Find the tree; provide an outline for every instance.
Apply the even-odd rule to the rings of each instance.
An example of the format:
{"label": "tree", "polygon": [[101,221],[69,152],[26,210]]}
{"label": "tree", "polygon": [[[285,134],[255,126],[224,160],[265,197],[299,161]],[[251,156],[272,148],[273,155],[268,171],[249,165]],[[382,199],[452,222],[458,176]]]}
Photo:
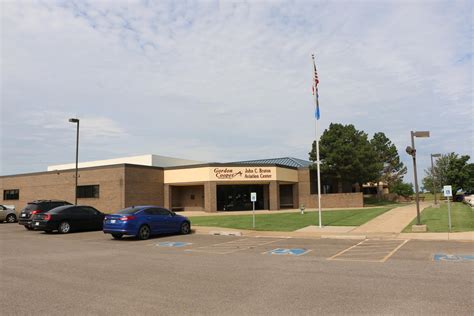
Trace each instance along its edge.
{"label": "tree", "polygon": [[[377,155],[373,147],[368,140],[368,135],[362,131],[358,131],[353,125],[345,125],[333,123],[324,132],[321,137],[320,142],[321,173],[327,176],[334,178],[338,184],[338,192],[342,193],[342,185],[344,181],[361,184],[376,181],[378,177],[381,166],[377,159]],[[312,151],[309,153],[311,161],[316,161],[316,142],[313,142]]]}
{"label": "tree", "polygon": [[401,181],[406,173],[407,173],[407,169],[401,161],[396,147],[386,136],[383,132],[378,132],[380,133],[375,133],[371,141],[371,143],[375,150],[377,154],[378,161],[382,163],[382,167],[380,171],[379,176],[377,180],[386,183],[392,191],[392,186],[397,183]]}
{"label": "tree", "polygon": [[414,194],[413,187],[414,186],[410,183],[403,183],[402,181],[398,181],[392,185],[391,192],[406,197],[408,197]]}
{"label": "tree", "polygon": [[452,185],[453,194],[461,189],[468,191],[474,190],[474,163],[468,163],[470,156],[466,155],[459,156],[453,152],[442,156],[437,160],[433,170],[431,167],[425,170],[425,176],[422,182],[424,187],[428,188],[431,192],[433,189],[433,174],[435,177],[435,183],[438,191],[445,185]]}

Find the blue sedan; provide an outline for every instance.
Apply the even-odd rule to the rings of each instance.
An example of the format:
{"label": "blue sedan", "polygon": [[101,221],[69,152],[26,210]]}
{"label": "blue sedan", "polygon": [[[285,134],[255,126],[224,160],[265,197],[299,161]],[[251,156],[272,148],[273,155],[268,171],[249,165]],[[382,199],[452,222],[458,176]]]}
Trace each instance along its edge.
{"label": "blue sedan", "polygon": [[148,239],[152,234],[173,233],[189,234],[191,231],[191,224],[188,218],[177,214],[167,209],[155,206],[133,206],[122,210],[114,214],[104,216],[103,232],[112,235],[114,239],[120,239],[125,235],[130,235],[135,236],[141,240]]}

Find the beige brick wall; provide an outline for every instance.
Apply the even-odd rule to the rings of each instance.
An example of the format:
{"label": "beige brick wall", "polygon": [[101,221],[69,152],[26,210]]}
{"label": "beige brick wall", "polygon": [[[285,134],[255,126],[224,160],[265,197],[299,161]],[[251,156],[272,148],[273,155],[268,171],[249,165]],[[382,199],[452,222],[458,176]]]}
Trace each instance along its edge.
{"label": "beige brick wall", "polygon": [[[323,194],[321,196],[321,204],[322,208],[335,208],[358,207],[363,207],[363,195],[360,191],[356,193],[345,193]],[[298,172],[299,180],[298,187],[299,201],[299,205],[304,204],[306,208],[318,208],[318,203],[317,194],[311,194],[310,189],[310,178],[309,169],[299,169]]]}
{"label": "beige brick wall", "polygon": [[[59,199],[74,203],[75,170],[64,170],[57,172],[49,172],[11,176],[5,176],[0,178],[0,204],[7,204],[14,205],[19,212],[28,202],[39,199]],[[123,165],[111,167],[82,169],[79,170],[78,185],[100,185],[100,198],[88,198],[78,199],[78,204],[83,204],[90,205],[104,212],[111,212],[120,209],[123,205],[124,169]],[[19,200],[3,200],[3,191],[9,189],[20,189]]]}
{"label": "beige brick wall", "polygon": [[124,206],[127,207],[137,205],[151,205],[164,206],[164,173],[163,169],[127,165],[125,171],[125,195]]}
{"label": "beige brick wall", "polygon": [[[172,200],[172,208],[180,208],[185,211],[204,211],[204,185],[194,185],[192,186],[172,186],[172,192],[171,196]],[[191,199],[193,195],[194,199]]]}

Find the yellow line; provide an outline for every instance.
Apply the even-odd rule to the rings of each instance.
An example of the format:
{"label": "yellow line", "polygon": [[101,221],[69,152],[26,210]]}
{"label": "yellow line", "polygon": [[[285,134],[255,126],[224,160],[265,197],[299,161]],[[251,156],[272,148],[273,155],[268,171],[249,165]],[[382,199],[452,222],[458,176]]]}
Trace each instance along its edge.
{"label": "yellow line", "polygon": [[392,251],[385,257],[380,261],[383,262],[384,262],[389,258],[399,249],[405,244],[409,241],[407,240],[404,241],[404,242],[397,247]]}
{"label": "yellow line", "polygon": [[364,240],[344,250],[329,258],[326,260],[335,260],[333,259],[340,255],[341,255],[346,252],[355,247],[365,242],[367,240]]}

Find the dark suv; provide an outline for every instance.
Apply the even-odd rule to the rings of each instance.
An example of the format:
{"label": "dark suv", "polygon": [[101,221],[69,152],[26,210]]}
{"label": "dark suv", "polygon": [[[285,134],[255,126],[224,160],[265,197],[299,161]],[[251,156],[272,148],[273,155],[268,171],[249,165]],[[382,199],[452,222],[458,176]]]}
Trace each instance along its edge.
{"label": "dark suv", "polygon": [[57,207],[67,205],[71,205],[71,203],[65,201],[57,200],[38,200],[27,203],[26,207],[20,213],[18,221],[20,225],[22,225],[29,230],[33,230],[32,223],[32,216],[35,214],[43,213]]}

